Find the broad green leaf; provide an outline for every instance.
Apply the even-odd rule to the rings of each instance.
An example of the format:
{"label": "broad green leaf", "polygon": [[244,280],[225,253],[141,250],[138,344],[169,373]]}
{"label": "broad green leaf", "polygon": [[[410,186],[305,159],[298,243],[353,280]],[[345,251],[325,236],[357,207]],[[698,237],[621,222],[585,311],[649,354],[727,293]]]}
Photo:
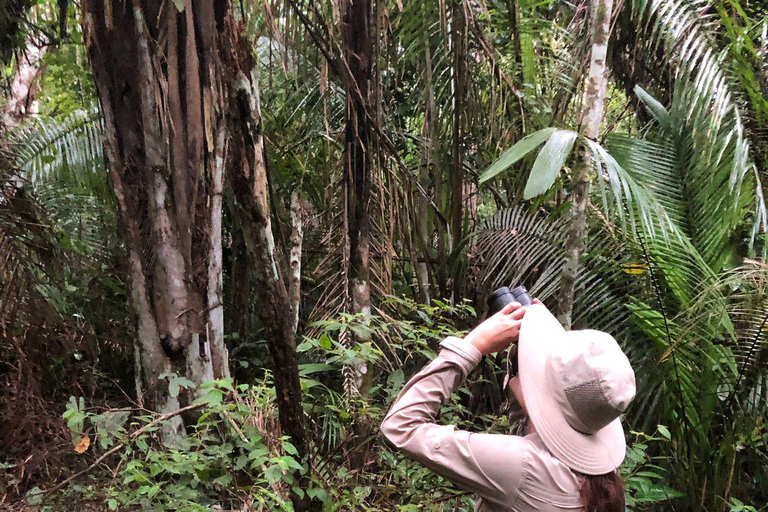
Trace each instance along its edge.
{"label": "broad green leaf", "polygon": [[547,128],[536,132],[523,138],[502,154],[502,156],[487,169],[479,178],[479,183],[482,183],[496,176],[537,148],[559,130],[556,128]]}
{"label": "broad green leaf", "polygon": [[195,400],[193,403],[197,404],[202,402],[207,403],[211,406],[216,406],[223,402],[224,394],[220,389],[211,389],[203,396]]}
{"label": "broad green leaf", "polygon": [[264,477],[266,478],[269,483],[273,484],[283,478],[283,468],[280,467],[280,464],[274,464],[268,468],[264,473]]}
{"label": "broad green leaf", "polygon": [[320,488],[310,488],[307,492],[310,497],[318,499],[324,503],[330,503],[330,497],[324,489]]}
{"label": "broad green leaf", "polygon": [[332,341],[328,335],[327,334],[323,334],[319,340],[319,346],[325,350],[330,350],[332,347]]}
{"label": "broad green leaf", "polygon": [[556,130],[549,138],[539,153],[532,168],[524,193],[524,199],[530,199],[544,193],[550,189],[564,165],[572,150],[578,133],[568,130]]}
{"label": "broad green leaf", "polygon": [[283,447],[285,451],[292,455],[299,456],[298,451],[294,445],[289,442],[285,441],[284,443],[283,441]]}
{"label": "broad green leaf", "polygon": [[180,386],[177,380],[173,379],[169,384],[169,395],[173,398],[174,398],[178,397],[180,390]]}

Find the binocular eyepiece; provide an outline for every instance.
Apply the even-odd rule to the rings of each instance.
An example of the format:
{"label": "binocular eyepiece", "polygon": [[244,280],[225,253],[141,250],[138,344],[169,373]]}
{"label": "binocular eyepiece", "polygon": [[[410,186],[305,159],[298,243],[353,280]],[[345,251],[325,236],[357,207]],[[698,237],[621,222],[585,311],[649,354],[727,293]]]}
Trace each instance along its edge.
{"label": "binocular eyepiece", "polygon": [[507,287],[502,287],[493,292],[487,299],[488,311],[488,316],[491,316],[502,310],[506,305],[516,301],[523,306],[533,305],[532,299],[524,286],[519,286],[511,290]]}

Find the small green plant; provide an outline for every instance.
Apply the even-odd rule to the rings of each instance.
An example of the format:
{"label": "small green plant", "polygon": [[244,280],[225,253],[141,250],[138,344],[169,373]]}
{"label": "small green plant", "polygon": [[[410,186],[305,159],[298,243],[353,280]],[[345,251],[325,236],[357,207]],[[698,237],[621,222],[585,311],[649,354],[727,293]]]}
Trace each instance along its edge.
{"label": "small green plant", "polygon": [[620,470],[625,482],[627,512],[643,510],[645,506],[662,502],[683,496],[683,494],[671,488],[668,484],[669,479],[665,469],[660,465],[667,457],[649,455],[649,448],[653,445],[663,445],[671,443],[671,434],[665,426],[659,425],[655,434],[651,435],[640,432],[631,432],[635,439],[627,448],[627,453]]}
{"label": "small green plant", "polygon": [[[295,447],[279,433],[274,391],[268,370],[260,383],[234,386],[231,380],[210,381],[195,389],[192,383],[174,374],[164,375],[173,394],[187,393],[198,398],[197,420],[180,443],[168,449],[158,442],[163,423],[152,424],[153,417],[136,415],[124,410],[91,410],[82,399],[71,398],[63,415],[72,433],[72,445],[94,455],[125,445],[102,465],[54,495],[45,497],[39,488],[28,494],[28,503],[42,510],[83,510],[93,503],[111,510],[185,511],[208,510],[217,505],[225,509],[270,510],[292,510],[288,497],[291,490],[322,501],[324,512],[395,511],[443,512],[472,509],[474,497],[391,448],[380,439],[372,443],[363,470],[351,464],[356,424],[362,419],[377,427],[408,377],[437,355],[439,341],[448,336],[462,336],[456,322],[471,323],[475,312],[463,303],[455,307],[436,301],[428,307],[403,298],[389,298],[392,318],[384,315],[364,319],[350,314],[316,324],[316,336],[305,337],[298,347],[305,408],[315,428],[308,466],[301,463]],[[651,435],[634,431],[621,472],[626,484],[628,512],[650,510],[683,495],[669,486],[667,457],[658,454],[670,452],[671,434],[663,425]],[[507,416],[488,413],[476,417],[467,406],[472,381],[443,406],[439,421],[478,431],[507,432]],[[345,390],[345,368],[361,362],[379,368],[369,397],[356,397]],[[349,346],[342,341],[350,332],[371,335],[371,342]],[[732,499],[730,512],[756,512],[754,508]],[[297,484],[300,476],[309,474],[312,486],[304,491]],[[470,380],[488,379],[476,372]],[[492,365],[491,374],[504,371]]]}

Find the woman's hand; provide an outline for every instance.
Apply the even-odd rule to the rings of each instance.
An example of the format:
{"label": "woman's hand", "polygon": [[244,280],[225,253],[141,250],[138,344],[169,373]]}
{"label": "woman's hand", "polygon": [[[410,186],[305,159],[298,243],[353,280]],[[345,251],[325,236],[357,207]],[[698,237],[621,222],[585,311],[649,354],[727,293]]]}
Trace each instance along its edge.
{"label": "woman's hand", "polygon": [[519,302],[513,302],[504,307],[501,311],[488,318],[474,329],[465,337],[465,341],[469,342],[485,356],[505,349],[518,339],[523,316],[526,310]]}

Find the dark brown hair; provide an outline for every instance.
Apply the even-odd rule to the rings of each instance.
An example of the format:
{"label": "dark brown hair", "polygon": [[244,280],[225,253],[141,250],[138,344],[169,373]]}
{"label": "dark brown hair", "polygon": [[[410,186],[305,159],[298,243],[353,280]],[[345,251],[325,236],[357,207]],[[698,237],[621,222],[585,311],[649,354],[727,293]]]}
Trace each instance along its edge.
{"label": "dark brown hair", "polygon": [[625,494],[623,481],[617,470],[612,472],[600,475],[583,475],[584,479],[580,493],[585,506],[585,512],[625,512]]}

